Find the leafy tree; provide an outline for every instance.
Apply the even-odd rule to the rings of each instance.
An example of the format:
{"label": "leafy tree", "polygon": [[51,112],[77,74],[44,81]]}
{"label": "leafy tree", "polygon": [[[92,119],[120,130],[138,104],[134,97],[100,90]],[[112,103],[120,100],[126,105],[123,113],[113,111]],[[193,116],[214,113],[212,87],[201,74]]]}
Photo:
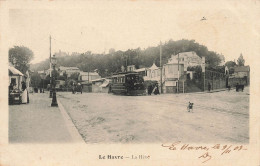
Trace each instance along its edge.
{"label": "leafy tree", "polygon": [[[78,67],[81,71],[92,71],[98,68],[99,74],[103,77],[109,76],[113,73],[121,71],[121,66],[124,66],[126,69],[126,65],[135,65],[137,69],[143,67],[150,67],[154,61],[157,66],[160,66],[160,45],[158,44],[157,46],[149,47],[145,49],[135,48],[137,49],[129,49],[125,51],[115,50],[111,49],[108,54],[94,54],[90,52],[82,53],[83,54],[75,53],[69,57],[69,55],[57,57],[58,65],[70,67],[74,66]],[[170,40],[162,44],[162,65],[166,64],[171,56],[181,52],[187,52],[192,51],[196,52],[199,57],[205,56],[207,66],[213,68],[219,65],[223,59],[221,55],[213,51],[209,51],[206,46],[200,44],[195,42],[195,40],[188,40],[185,39],[176,41]],[[43,70],[43,65],[48,66],[49,62],[46,60],[45,62],[31,66],[36,70]],[[77,77],[73,78],[76,79]]]}
{"label": "leafy tree", "polygon": [[109,54],[114,54],[115,53],[115,49],[114,48],[110,48],[109,50]]}
{"label": "leafy tree", "polygon": [[211,67],[215,67],[219,65],[221,62],[221,58],[217,55],[219,54],[214,53],[216,52],[209,51],[205,58],[206,64],[207,64]]}
{"label": "leafy tree", "polygon": [[[52,70],[51,74],[52,72],[52,78],[59,79],[60,75],[58,71],[56,70]],[[49,74],[46,76],[46,80],[50,81],[51,77],[50,79],[50,74]]]}
{"label": "leafy tree", "polygon": [[9,49],[9,62],[13,64],[15,68],[16,68],[21,71],[21,72],[25,74],[27,70],[28,70],[30,66],[29,65],[30,61],[33,59],[34,55],[32,51],[28,48],[23,46],[14,46],[14,47]]}
{"label": "leafy tree", "polygon": [[37,73],[39,72],[33,72],[31,76],[31,83],[32,87],[38,87],[39,86],[41,82],[41,78],[39,74]]}
{"label": "leafy tree", "polygon": [[229,74],[233,74],[234,72],[234,68],[230,68],[229,70]]}
{"label": "leafy tree", "polygon": [[240,56],[237,61],[238,66],[244,66],[245,61],[241,52]]}
{"label": "leafy tree", "polygon": [[225,67],[226,66],[229,68],[237,66],[235,65],[237,64],[233,61],[228,61],[225,63]]}

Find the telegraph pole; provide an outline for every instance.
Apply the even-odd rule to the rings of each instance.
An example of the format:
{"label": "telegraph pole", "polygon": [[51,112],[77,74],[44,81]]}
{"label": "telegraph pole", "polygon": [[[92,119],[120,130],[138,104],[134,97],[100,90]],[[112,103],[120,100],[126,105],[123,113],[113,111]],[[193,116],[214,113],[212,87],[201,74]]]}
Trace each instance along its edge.
{"label": "telegraph pole", "polygon": [[160,42],[160,72],[161,70],[160,76],[160,80],[161,86],[160,84],[161,88],[161,93],[163,93],[163,89],[162,78],[162,51],[161,40]]}
{"label": "telegraph pole", "polygon": [[51,57],[51,34],[50,37],[50,93],[49,97],[52,98],[52,70]]}
{"label": "telegraph pole", "polygon": [[177,89],[177,93],[179,93],[179,52],[178,54],[178,76]]}
{"label": "telegraph pole", "polygon": [[204,80],[203,86],[203,90],[205,93],[205,77],[206,73],[205,66],[205,56],[203,56],[202,59],[202,73],[204,73],[203,76],[203,82]]}
{"label": "telegraph pole", "polygon": [[89,82],[89,65],[88,67],[88,84]]}

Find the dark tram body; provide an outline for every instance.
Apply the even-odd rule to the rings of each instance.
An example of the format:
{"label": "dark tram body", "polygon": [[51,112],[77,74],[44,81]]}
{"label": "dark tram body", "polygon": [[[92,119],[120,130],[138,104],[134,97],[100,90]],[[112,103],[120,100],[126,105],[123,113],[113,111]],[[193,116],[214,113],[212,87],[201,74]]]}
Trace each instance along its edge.
{"label": "dark tram body", "polygon": [[146,94],[146,90],[144,84],[143,76],[136,72],[128,72],[124,73],[119,73],[115,75],[112,76],[111,92],[114,94],[121,95],[129,95],[133,96],[140,95],[144,95]]}

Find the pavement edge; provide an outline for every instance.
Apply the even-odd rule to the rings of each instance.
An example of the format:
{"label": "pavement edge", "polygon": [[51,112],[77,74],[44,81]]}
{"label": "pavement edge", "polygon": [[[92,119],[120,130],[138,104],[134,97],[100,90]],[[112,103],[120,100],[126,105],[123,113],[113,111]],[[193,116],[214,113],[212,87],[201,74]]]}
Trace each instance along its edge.
{"label": "pavement edge", "polygon": [[64,119],[66,124],[66,126],[73,140],[73,142],[82,143],[86,144],[85,143],[85,142],[79,133],[77,129],[73,123],[72,120],[68,114],[59,100],[57,100],[58,104],[58,108],[59,108]]}

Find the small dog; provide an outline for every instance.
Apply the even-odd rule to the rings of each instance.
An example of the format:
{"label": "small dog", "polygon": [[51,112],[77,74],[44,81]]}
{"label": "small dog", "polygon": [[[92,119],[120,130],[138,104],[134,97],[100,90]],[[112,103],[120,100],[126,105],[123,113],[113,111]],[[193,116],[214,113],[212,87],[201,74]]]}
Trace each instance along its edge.
{"label": "small dog", "polygon": [[189,102],[187,108],[188,112],[191,112],[189,111],[193,112],[193,107],[194,103]]}

